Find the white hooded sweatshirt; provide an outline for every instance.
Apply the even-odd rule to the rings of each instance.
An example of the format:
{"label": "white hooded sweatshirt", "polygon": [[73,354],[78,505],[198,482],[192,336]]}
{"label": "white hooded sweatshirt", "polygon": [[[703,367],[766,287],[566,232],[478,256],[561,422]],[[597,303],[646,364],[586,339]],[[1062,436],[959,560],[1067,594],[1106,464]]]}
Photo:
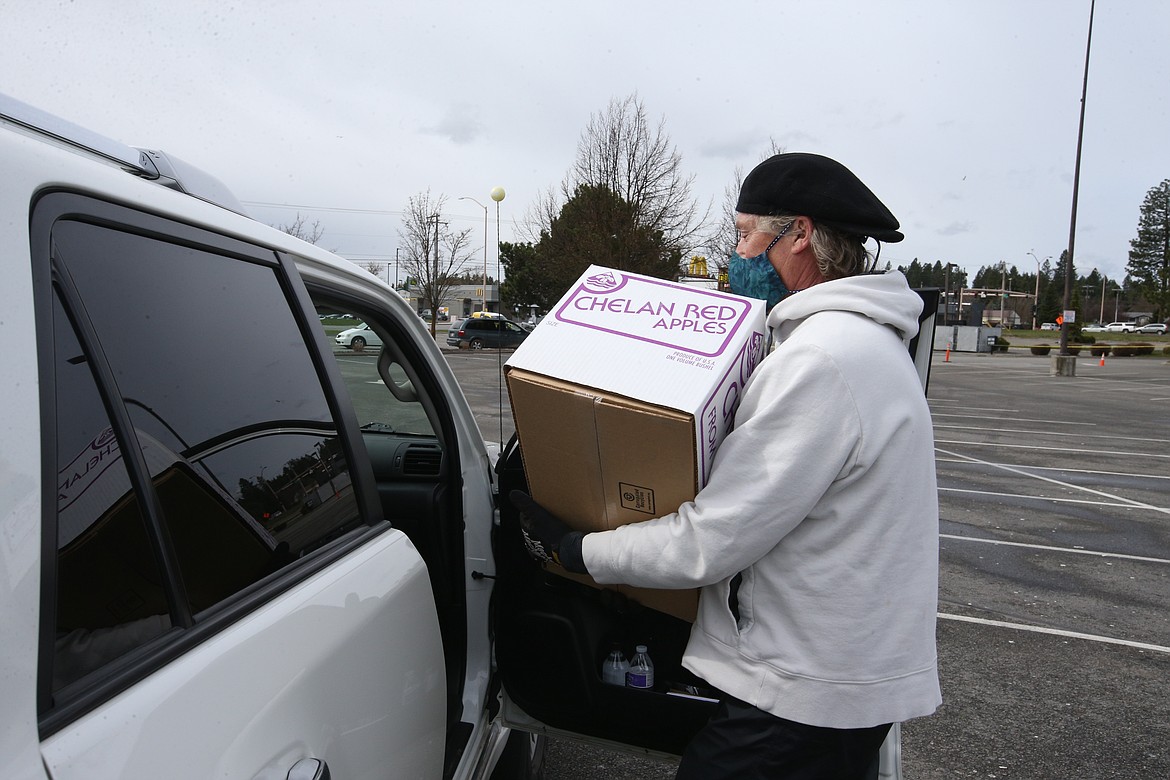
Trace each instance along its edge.
{"label": "white hooded sweatshirt", "polygon": [[[931,714],[941,702],[936,666],[935,625],[937,607],[938,513],[931,418],[921,384],[906,347],[917,331],[922,302],[898,272],[828,281],[787,297],[767,317],[776,345],[747,382],[734,429],[719,448],[707,486],[674,514],[583,537],[584,562],[595,581],[658,588],[702,587],[699,610],[683,661],[684,666],[722,691],[780,717],[815,726],[857,729]],[[729,605],[731,580],[741,572],[738,624]]]}

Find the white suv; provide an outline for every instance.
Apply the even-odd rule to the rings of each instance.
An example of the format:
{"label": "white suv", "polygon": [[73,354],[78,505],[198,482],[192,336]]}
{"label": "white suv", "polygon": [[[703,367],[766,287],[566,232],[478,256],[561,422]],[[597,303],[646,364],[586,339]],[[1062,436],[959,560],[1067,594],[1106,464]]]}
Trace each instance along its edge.
{"label": "white suv", "polygon": [[[486,777],[491,771],[526,778],[539,768],[541,742],[507,728],[499,716],[499,678],[492,666],[489,608],[494,580],[494,463],[454,377],[418,318],[392,290],[348,262],[249,218],[222,185],[165,154],[128,148],[0,96],[0,259],[6,291],[1,331],[0,439],[0,767],[7,778],[87,778]],[[358,354],[326,337],[323,315],[353,312],[378,331],[386,348]],[[240,323],[267,336],[261,349],[239,341]]]}
{"label": "white suv", "polygon": [[[249,218],[221,184],[164,153],[131,149],[0,95],[0,270],[5,281],[5,311],[0,320],[0,573],[0,770],[11,779],[168,778],[533,778],[542,772],[544,733],[560,733],[676,756],[714,710],[710,693],[680,667],[690,625],[603,591],[546,573],[524,553],[513,510],[495,497],[526,485],[514,440],[500,458],[486,445],[448,363],[418,317],[390,287],[349,262]],[[658,683],[652,692],[603,685],[599,668],[614,643],[650,645]],[[324,325],[342,314],[359,318],[376,333],[382,346],[357,352],[327,336]],[[883,777],[897,777],[896,730],[883,760]],[[241,324],[266,336],[262,348],[239,340]],[[917,357],[928,367],[931,344],[924,338]]]}

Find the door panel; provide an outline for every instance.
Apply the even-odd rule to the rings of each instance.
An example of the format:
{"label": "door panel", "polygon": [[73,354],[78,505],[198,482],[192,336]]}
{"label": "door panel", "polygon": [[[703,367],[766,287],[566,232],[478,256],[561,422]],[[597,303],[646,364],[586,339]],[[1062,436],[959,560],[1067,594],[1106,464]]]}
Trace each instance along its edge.
{"label": "door panel", "polygon": [[52,736],[42,745],[46,764],[55,780],[90,780],[96,765],[111,777],[203,780],[210,777],[284,778],[294,762],[305,755],[326,760],[334,777],[369,778],[387,776],[387,756],[394,756],[393,775],[437,777],[442,773],[445,726],[443,650],[425,566],[409,541],[399,531],[387,530],[359,549],[260,608]]}
{"label": "door panel", "polygon": [[[527,714],[551,728],[677,755],[714,712],[715,703],[699,681],[680,664],[691,625],[677,618],[643,607],[612,591],[593,588],[544,571],[524,553],[515,510],[503,500],[497,550],[498,573],[494,613],[497,623],[496,658],[508,697]],[[655,665],[656,686],[651,692],[604,685],[599,674],[603,661],[616,641],[629,659],[636,644],[646,644]],[[500,472],[501,495],[526,487],[515,437],[503,457]]]}

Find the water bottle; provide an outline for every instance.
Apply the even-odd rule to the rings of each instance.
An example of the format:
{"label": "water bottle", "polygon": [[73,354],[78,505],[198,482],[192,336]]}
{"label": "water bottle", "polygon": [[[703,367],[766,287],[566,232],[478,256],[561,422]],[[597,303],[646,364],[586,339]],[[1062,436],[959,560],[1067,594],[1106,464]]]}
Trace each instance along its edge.
{"label": "water bottle", "polygon": [[603,663],[601,673],[602,681],[607,684],[621,686],[626,685],[626,673],[630,666],[619,646],[614,645]]}
{"label": "water bottle", "polygon": [[627,687],[650,690],[654,685],[654,671],[653,664],[649,656],[645,645],[638,645],[635,649],[636,651],[625,677]]}

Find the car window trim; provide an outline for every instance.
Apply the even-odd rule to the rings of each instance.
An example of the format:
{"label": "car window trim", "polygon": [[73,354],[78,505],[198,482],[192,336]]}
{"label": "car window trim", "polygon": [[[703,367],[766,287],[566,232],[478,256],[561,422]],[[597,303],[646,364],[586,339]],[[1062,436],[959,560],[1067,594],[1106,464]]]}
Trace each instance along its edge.
{"label": "car window trim", "polygon": [[[48,305],[52,306],[52,293],[56,290],[91,372],[107,418],[122,451],[122,460],[144,523],[144,527],[166,595],[169,617],[173,628],[190,628],[194,621],[172,540],[164,522],[161,501],[154,486],[129,412],[122,400],[116,379],[98,339],[85,307],[68,272],[68,264],[51,244],[50,225],[50,288]],[[57,481],[45,479],[43,489],[43,511],[40,525],[45,553],[42,559],[42,594],[52,593],[52,611],[42,616],[38,670],[38,713],[42,715],[56,706],[56,698],[52,690],[52,670],[56,660],[53,652],[57,611],[57,541],[58,535],[56,497],[52,490]],[[52,464],[51,474],[57,474],[57,454],[56,415],[54,410],[51,426],[42,430],[42,446]],[[44,407],[55,407],[54,391],[56,378],[54,373],[53,385],[42,388]],[[53,220],[53,226],[64,220]],[[45,355],[55,354],[52,348]]]}

